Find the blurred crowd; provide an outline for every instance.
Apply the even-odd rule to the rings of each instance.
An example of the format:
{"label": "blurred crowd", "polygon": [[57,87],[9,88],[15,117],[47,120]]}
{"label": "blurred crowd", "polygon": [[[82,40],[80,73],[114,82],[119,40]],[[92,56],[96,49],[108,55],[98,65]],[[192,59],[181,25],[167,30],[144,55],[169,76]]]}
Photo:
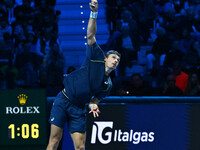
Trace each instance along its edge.
{"label": "blurred crowd", "polygon": [[[106,20],[109,26],[110,36],[103,48],[106,51],[112,49],[119,51],[122,55],[120,64],[116,72],[111,73],[113,83],[113,87],[110,95],[123,96],[195,96],[200,96],[200,85],[199,81],[200,73],[200,0],[110,0],[106,0]],[[32,88],[46,88],[48,96],[55,96],[63,87],[62,83],[65,65],[65,59],[58,34],[58,24],[60,12],[55,10],[56,0],[1,0],[0,5],[0,89]],[[133,73],[131,77],[126,75],[126,68],[134,68],[134,65],[139,63],[139,57],[142,52],[145,59],[141,65],[146,68],[144,72],[138,73]],[[77,69],[72,66],[66,71],[67,74]],[[148,49],[144,49],[143,46],[148,46]]]}
{"label": "blurred crowd", "polygon": [[55,95],[62,87],[62,79],[63,71],[65,60],[62,54],[62,50],[60,46],[60,41],[58,37],[58,21],[60,13],[54,9],[56,1],[57,0],[2,0],[0,2],[0,89],[32,88],[46,88],[49,94]]}
{"label": "blurred crowd", "polygon": [[[114,89],[111,95],[118,95],[123,96],[127,95],[138,96],[156,95],[175,96],[200,96],[200,86],[199,82],[200,72],[200,0],[120,0],[106,0],[106,10],[107,22],[109,25],[110,36],[105,46],[105,50],[113,49],[118,50],[122,55],[121,61],[119,67],[118,72],[113,75],[114,85]],[[125,78],[126,74],[126,68],[132,68],[134,71],[134,65],[139,64],[143,66],[145,71],[137,73],[133,73],[131,77]],[[142,64],[140,63],[141,53],[144,53],[144,60]],[[143,48],[145,44],[148,49]]]}

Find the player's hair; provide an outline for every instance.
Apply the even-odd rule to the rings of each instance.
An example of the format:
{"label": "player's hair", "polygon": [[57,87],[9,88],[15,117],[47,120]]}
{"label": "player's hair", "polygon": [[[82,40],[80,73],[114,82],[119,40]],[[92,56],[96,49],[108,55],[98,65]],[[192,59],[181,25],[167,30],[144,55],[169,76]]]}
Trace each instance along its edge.
{"label": "player's hair", "polygon": [[121,54],[118,52],[114,50],[110,50],[106,53],[106,57],[108,57],[110,54],[114,54],[120,57],[121,59]]}

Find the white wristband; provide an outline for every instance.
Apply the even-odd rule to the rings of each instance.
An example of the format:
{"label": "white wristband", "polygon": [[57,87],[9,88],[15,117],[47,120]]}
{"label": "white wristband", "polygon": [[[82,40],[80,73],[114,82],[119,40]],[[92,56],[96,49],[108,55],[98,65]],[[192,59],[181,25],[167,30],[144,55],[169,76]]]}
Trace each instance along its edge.
{"label": "white wristband", "polygon": [[93,106],[97,104],[90,104],[89,107],[91,110],[92,106]]}
{"label": "white wristband", "polygon": [[97,18],[98,12],[92,12],[91,10],[90,14],[90,18]]}

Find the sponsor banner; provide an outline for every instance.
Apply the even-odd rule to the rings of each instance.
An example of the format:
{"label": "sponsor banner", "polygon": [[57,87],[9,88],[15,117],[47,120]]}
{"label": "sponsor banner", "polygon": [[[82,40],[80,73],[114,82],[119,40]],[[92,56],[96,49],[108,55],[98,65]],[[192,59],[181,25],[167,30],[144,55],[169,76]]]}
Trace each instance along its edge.
{"label": "sponsor banner", "polygon": [[200,122],[198,118],[200,115],[200,104],[174,104],[138,104],[100,105],[100,109],[101,113],[99,118],[93,118],[91,114],[88,115],[87,120],[87,133],[86,146],[87,150],[108,150],[112,149],[119,150],[131,150],[135,149],[140,150],[181,150],[200,149],[200,145],[197,139],[200,139]]}

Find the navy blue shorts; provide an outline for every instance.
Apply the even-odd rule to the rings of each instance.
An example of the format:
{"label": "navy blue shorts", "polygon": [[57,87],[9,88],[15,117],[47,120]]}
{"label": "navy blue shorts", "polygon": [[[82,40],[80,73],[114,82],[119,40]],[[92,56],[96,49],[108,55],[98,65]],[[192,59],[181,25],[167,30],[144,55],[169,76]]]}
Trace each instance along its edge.
{"label": "navy blue shorts", "polygon": [[64,128],[66,121],[67,123],[68,131],[71,132],[85,132],[86,130],[86,108],[80,108],[71,103],[70,100],[65,97],[61,91],[56,97],[51,110],[51,114],[49,120],[50,123],[62,128]]}

